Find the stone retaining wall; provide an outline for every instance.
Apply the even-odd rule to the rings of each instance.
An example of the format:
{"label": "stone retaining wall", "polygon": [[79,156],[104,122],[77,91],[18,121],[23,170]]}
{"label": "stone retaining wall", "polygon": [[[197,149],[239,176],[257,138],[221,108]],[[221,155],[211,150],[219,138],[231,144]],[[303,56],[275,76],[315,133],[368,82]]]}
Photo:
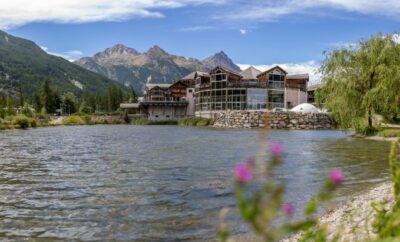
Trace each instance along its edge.
{"label": "stone retaining wall", "polygon": [[[269,122],[269,127],[273,129],[294,129],[298,130],[305,129],[334,129],[335,125],[329,114],[321,113],[305,113],[283,112],[268,112]],[[261,111],[225,111],[214,114],[214,127],[233,128],[252,128],[265,127],[264,116],[265,118],[265,112]]]}

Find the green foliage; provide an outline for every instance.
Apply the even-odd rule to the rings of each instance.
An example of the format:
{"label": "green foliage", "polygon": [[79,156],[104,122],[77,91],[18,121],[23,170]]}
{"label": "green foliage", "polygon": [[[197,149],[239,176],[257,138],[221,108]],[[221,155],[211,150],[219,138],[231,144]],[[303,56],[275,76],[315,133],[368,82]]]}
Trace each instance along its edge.
{"label": "green foliage", "polygon": [[385,129],[380,131],[376,134],[379,136],[384,137],[400,137],[400,129]]}
{"label": "green foliage", "polygon": [[64,119],[63,122],[64,125],[84,125],[86,124],[84,120],[79,116],[75,115],[71,115],[73,116],[70,116]]}
{"label": "green foliage", "polygon": [[24,115],[18,115],[13,118],[12,122],[14,125],[18,125],[20,128],[25,129],[29,127],[30,123],[30,119]]}
{"label": "green foliage", "polygon": [[37,119],[31,118],[30,117],[29,122],[30,127],[35,128],[39,125],[38,124],[36,120]]}
{"label": "green foliage", "polygon": [[324,107],[332,111],[333,116],[342,129],[354,128],[358,132],[369,134],[376,132],[373,125],[373,118],[375,113],[380,113],[386,116],[392,114],[399,113],[400,103],[400,70],[398,67],[400,64],[400,47],[393,39],[391,35],[384,36],[379,34],[368,39],[360,41],[356,47],[344,48],[334,50],[327,54],[326,58],[321,68],[323,77],[324,86],[317,90],[317,102],[320,104],[324,103]]}
{"label": "green foliage", "polygon": [[391,174],[392,183],[393,183],[395,203],[391,209],[387,201],[380,203],[373,203],[372,206],[376,213],[374,222],[373,223],[373,227],[378,236],[380,242],[383,239],[393,239],[397,238],[397,242],[400,237],[400,231],[399,227],[400,223],[400,163],[399,142],[395,142],[392,144],[391,151],[389,157],[389,162]]}
{"label": "green foliage", "polygon": [[83,101],[80,106],[79,111],[79,113],[86,114],[91,114],[92,112],[92,108],[85,102],[87,101]]}
{"label": "green foliage", "polygon": [[28,103],[25,103],[22,110],[22,114],[23,114],[28,117],[33,117],[34,115],[34,113],[32,109]]}
{"label": "green foliage", "polygon": [[124,115],[124,119],[125,123],[129,124],[130,122],[131,124],[130,116],[129,118],[128,112],[129,111],[125,110]]}
{"label": "green foliage", "polygon": [[[49,80],[49,82],[55,89],[63,93],[67,92],[71,92],[80,97],[83,93],[82,89],[77,86],[81,85],[84,87],[85,92],[93,94],[105,94],[105,90],[111,85],[117,85],[123,89],[123,85],[117,84],[112,80],[90,71],[83,68],[60,57],[49,55],[33,42],[25,39],[15,37],[4,32],[0,31],[0,89],[18,91],[20,87],[24,96],[29,96],[33,93],[39,92],[41,83],[45,80]],[[42,106],[34,104],[36,110],[40,110]],[[49,108],[48,112],[53,112]]]}
{"label": "green foliage", "polygon": [[178,121],[178,125],[183,126],[209,126],[213,124],[213,120],[212,119],[197,117],[188,117],[184,118],[180,118]]}
{"label": "green foliage", "polygon": [[68,115],[72,114],[76,112],[76,107],[77,99],[75,95],[71,92],[68,92],[63,95],[62,96],[61,100],[62,100],[63,113],[68,114]]}

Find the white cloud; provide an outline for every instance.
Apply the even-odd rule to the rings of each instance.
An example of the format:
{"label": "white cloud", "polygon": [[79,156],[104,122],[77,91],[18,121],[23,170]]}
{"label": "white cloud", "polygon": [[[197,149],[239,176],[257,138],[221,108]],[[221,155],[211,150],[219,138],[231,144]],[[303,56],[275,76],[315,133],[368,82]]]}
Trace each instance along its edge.
{"label": "white cloud", "polygon": [[199,25],[201,26],[197,26],[187,27],[179,29],[179,31],[186,32],[195,32],[211,30],[212,30],[216,28],[213,26],[207,26]]}
{"label": "white cloud", "polygon": [[72,50],[60,53],[50,51],[48,48],[49,47],[41,46],[39,47],[49,54],[52,55],[56,56],[61,57],[71,62],[75,61],[76,60],[82,56],[83,56],[83,52],[79,50]]}
{"label": "white cloud", "polygon": [[240,34],[245,35],[247,34],[247,30],[245,29],[241,29],[239,30]]}
{"label": "white cloud", "polygon": [[243,21],[243,20],[256,21],[274,21],[283,16],[294,14],[305,14],[309,15],[322,13],[326,10],[340,10],[348,12],[354,12],[362,14],[368,14],[390,16],[397,18],[400,13],[400,0],[328,0],[289,0],[273,1],[251,0],[231,11],[229,14],[220,16],[218,18],[223,19]]}
{"label": "white cloud", "polygon": [[260,70],[260,71],[264,71],[278,65],[285,70],[290,74],[303,74],[308,73],[310,76],[310,85],[312,84],[319,83],[321,79],[321,76],[319,72],[319,65],[316,61],[312,60],[311,61],[299,63],[286,63],[274,64],[260,65],[240,64],[236,64],[243,70],[251,66],[252,66]]}
{"label": "white cloud", "polygon": [[12,1],[2,0],[0,6],[0,29],[6,29],[34,22],[41,22],[45,21],[63,23],[78,23],[104,21],[120,21],[135,18],[139,18],[154,17],[159,18],[164,16],[159,10],[166,9],[180,8],[191,5],[212,4],[223,4],[228,0],[117,0],[33,0],[14,0]]}

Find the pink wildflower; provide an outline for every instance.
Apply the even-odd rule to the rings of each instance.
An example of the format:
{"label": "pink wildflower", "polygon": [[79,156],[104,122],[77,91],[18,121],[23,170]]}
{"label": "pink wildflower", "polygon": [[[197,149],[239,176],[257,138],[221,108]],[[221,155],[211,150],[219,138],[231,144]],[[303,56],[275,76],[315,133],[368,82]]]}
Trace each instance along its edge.
{"label": "pink wildflower", "polygon": [[283,152],[283,145],[279,143],[275,143],[271,145],[271,152],[273,156],[281,156]]}
{"label": "pink wildflower", "polygon": [[341,185],[344,179],[344,175],[342,171],[339,169],[335,168],[331,170],[329,174],[329,178],[331,182],[335,185]]}
{"label": "pink wildflower", "polygon": [[253,176],[252,171],[250,166],[244,163],[237,163],[234,169],[234,174],[235,180],[236,180],[241,183],[248,183],[252,180]]}
{"label": "pink wildflower", "polygon": [[295,211],[295,207],[293,205],[289,203],[285,203],[284,205],[283,203],[282,209],[284,214],[288,216],[292,216],[293,215]]}

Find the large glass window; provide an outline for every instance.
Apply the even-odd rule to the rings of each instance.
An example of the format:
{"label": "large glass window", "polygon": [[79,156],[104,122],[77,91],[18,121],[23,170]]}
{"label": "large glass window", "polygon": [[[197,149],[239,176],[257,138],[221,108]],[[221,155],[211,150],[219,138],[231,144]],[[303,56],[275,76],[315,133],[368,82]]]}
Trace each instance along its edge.
{"label": "large glass window", "polygon": [[266,89],[257,89],[249,88],[247,91],[247,109],[250,110],[262,110],[267,108],[267,93]]}

